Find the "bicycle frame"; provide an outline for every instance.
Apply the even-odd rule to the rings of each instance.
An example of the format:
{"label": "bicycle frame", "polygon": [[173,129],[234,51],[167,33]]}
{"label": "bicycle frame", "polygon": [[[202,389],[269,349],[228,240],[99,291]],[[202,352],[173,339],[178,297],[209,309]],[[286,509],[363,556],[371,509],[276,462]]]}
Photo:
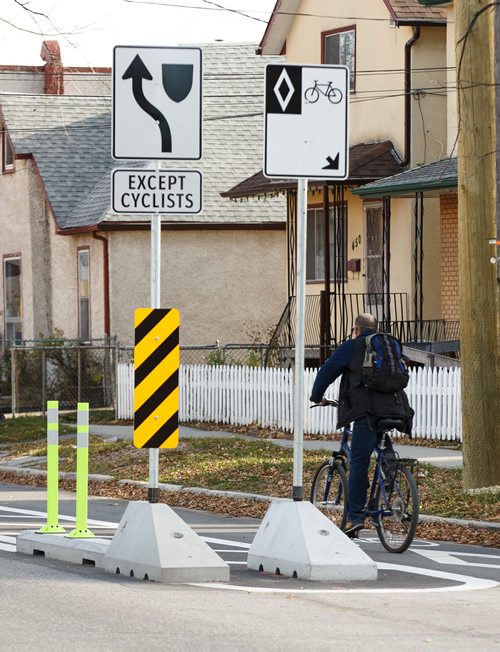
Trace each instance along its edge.
{"label": "bicycle frame", "polygon": [[[418,473],[416,482],[413,476],[418,462],[413,459],[401,459],[395,451],[386,452],[390,428],[398,422],[388,419],[380,429],[373,451],[375,455],[375,465],[371,479],[368,483],[369,497],[365,504],[364,511],[375,527],[379,538],[384,548],[389,552],[403,553],[411,544],[417,530],[419,509],[418,504]],[[349,438],[352,434],[351,427],[345,427],[342,432],[340,449],[332,451],[331,457],[320,464],[313,478],[310,501],[319,507],[328,510],[338,505],[341,515],[326,514],[333,520],[338,519],[340,529],[345,527],[347,521],[348,501],[348,465],[352,458]],[[310,407],[330,405],[338,406],[337,401],[324,399]],[[333,481],[336,494],[329,496]],[[357,531],[353,536],[357,537]]]}
{"label": "bicycle frame", "polygon": [[[375,519],[382,514],[390,514],[390,510],[372,508],[377,488],[379,486],[384,503],[387,504],[387,496],[384,473],[382,469],[382,464],[385,459],[384,451],[386,447],[385,443],[389,433],[386,431],[382,433],[380,442],[376,444],[373,450],[375,454],[375,469],[371,481],[366,513],[371,518]],[[351,455],[349,440],[353,430],[349,427],[344,427],[340,446],[340,450],[333,453],[333,459],[341,459],[344,466],[346,466],[345,459],[350,463]],[[325,490],[325,501],[331,486],[328,481]]]}

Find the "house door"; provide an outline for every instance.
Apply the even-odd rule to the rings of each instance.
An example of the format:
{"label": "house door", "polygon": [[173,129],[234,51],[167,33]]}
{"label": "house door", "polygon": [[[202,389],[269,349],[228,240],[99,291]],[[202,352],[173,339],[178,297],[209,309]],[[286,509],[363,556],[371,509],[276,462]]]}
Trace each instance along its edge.
{"label": "house door", "polygon": [[380,318],[382,312],[383,294],[383,213],[381,205],[365,207],[366,223],[366,275],[367,311]]}

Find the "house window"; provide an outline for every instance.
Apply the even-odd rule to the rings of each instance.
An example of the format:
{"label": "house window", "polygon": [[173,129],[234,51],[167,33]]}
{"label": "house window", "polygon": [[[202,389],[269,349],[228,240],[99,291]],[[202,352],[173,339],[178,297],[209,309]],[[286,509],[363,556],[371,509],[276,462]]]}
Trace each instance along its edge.
{"label": "house window", "polygon": [[355,26],[338,30],[333,30],[322,33],[322,63],[334,65],[345,65],[349,71],[349,88],[351,92],[355,92],[355,57],[356,35]]}
{"label": "house window", "polygon": [[372,302],[381,303],[384,289],[383,278],[383,223],[382,206],[375,205],[365,207],[366,219],[366,241],[367,245],[366,256],[367,265],[366,270],[366,289],[368,294],[373,296]]}
{"label": "house window", "polygon": [[[308,209],[307,226],[306,281],[319,281],[324,280],[325,250],[324,225],[324,210],[319,208]],[[346,253],[346,210],[345,206],[336,206],[336,210],[330,209],[329,220],[329,232],[330,274],[331,280],[338,281],[343,280],[346,275],[345,269]]]}
{"label": "house window", "polygon": [[14,155],[12,145],[9,137],[7,133],[3,132],[2,143],[2,165],[3,171],[8,170],[12,170],[14,167]]}
{"label": "house window", "polygon": [[17,257],[4,258],[3,272],[4,280],[4,339],[8,342],[18,342],[22,340],[22,314],[21,291],[21,259]]}
{"label": "house window", "polygon": [[79,339],[86,341],[90,340],[90,292],[89,253],[89,249],[80,249],[78,252],[78,297],[79,319]]}

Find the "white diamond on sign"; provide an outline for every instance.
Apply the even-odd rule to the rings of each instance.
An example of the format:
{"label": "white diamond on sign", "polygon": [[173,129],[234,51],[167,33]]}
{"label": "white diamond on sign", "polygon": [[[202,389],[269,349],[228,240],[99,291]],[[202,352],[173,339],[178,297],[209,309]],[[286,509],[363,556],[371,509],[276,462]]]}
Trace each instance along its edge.
{"label": "white diamond on sign", "polygon": [[349,72],[345,66],[271,65],[266,66],[264,175],[270,177],[293,178],[299,177],[342,180],[348,178],[348,88]]}
{"label": "white diamond on sign", "polygon": [[197,160],[201,159],[202,133],[202,55],[201,48],[116,46],[114,50],[113,67],[113,145],[112,156],[116,159],[162,159]]}
{"label": "white diamond on sign", "polygon": [[[284,67],[274,87],[274,92],[283,111],[285,111],[295,91],[288,75]],[[286,93],[284,98],[282,89],[284,89]]]}

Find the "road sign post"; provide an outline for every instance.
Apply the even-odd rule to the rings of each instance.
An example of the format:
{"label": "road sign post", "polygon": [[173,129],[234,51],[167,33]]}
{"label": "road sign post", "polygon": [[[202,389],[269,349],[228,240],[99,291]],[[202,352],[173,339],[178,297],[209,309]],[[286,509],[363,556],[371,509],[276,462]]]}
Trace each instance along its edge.
{"label": "road sign post", "polygon": [[348,69],[343,66],[280,65],[273,64],[266,66],[264,174],[269,177],[298,178],[297,215],[296,308],[294,439],[294,450],[293,499],[299,501],[303,499],[303,454],[305,287],[308,178],[333,179],[344,180],[348,175]]}
{"label": "road sign post", "polygon": [[[151,213],[151,307],[160,309],[161,242],[161,214],[198,214],[202,208],[202,174],[195,170],[160,170],[159,161],[163,159],[198,160],[202,157],[202,52],[200,48],[178,47],[115,46],[113,54],[112,154],[114,159],[144,159],[156,161],[156,170],[132,169],[114,170],[112,180],[112,207],[116,213]],[[152,503],[158,502],[159,460],[159,448],[149,447],[149,479],[148,500]]]}
{"label": "road sign post", "polygon": [[349,539],[321,512],[312,503],[303,500],[303,423],[305,399],[304,392],[304,323],[308,178],[333,179],[346,179],[348,174],[347,87],[348,71],[343,67],[321,66],[293,66],[272,64],[266,68],[266,86],[264,175],[271,177],[298,178],[297,215],[297,252],[295,374],[295,395],[294,460],[292,500],[273,500],[256,534],[248,553],[247,568],[311,580],[369,580],[378,578],[376,564]]}

